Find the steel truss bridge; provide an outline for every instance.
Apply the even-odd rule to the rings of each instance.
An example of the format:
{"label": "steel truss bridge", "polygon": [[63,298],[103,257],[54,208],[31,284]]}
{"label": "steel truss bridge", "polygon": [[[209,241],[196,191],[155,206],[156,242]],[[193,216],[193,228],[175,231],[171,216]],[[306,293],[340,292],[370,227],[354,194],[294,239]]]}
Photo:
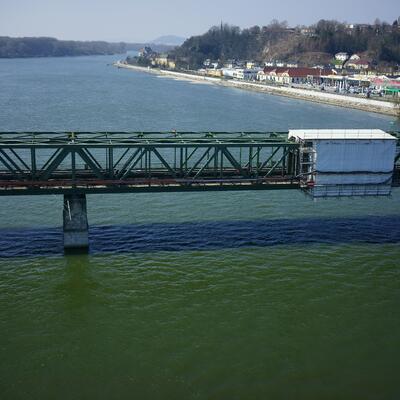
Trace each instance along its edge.
{"label": "steel truss bridge", "polygon": [[[182,191],[276,189],[299,189],[302,185],[298,154],[299,144],[289,141],[287,132],[174,132],[0,132],[0,195],[84,194],[92,193],[155,192]],[[395,168],[395,181],[400,179],[400,146],[399,142]]]}
{"label": "steel truss bridge", "polygon": [[[223,132],[80,132],[76,133],[58,132],[0,132],[0,195],[31,195],[64,194],[63,221],[64,249],[87,249],[89,244],[86,193],[162,192],[226,190],[298,189],[308,186],[302,172],[303,161],[299,143],[288,141],[288,133],[256,132],[227,133]],[[400,183],[400,146],[398,145],[394,169],[394,184]]]}
{"label": "steel truss bridge", "polygon": [[186,191],[264,189],[291,189],[300,187],[300,181],[297,175],[297,156],[298,144],[287,141],[287,133],[272,133],[250,132],[236,133],[214,132],[112,132],[80,132],[76,133],[42,132],[38,133],[28,132],[0,132],[0,195],[28,195],[51,194]]}

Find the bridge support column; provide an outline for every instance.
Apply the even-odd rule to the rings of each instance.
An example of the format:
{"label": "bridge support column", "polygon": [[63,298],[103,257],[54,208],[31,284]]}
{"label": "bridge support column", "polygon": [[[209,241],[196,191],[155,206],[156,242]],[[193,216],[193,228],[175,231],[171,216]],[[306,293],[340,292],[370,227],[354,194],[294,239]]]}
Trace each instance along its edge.
{"label": "bridge support column", "polygon": [[67,249],[77,249],[88,248],[89,244],[88,237],[88,224],[87,213],[86,194],[74,194],[72,195],[64,195],[63,224],[64,248]]}

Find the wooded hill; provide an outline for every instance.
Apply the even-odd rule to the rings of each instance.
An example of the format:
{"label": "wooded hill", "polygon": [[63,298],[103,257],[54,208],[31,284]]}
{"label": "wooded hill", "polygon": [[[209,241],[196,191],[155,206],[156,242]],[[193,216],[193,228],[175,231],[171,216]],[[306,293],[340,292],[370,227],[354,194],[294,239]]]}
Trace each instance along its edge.
{"label": "wooded hill", "polygon": [[[38,57],[82,56],[83,55],[105,55],[120,54],[124,53],[128,50],[138,50],[146,45],[142,43],[112,43],[101,41],[74,41],[58,40],[54,38],[46,37],[24,37],[20,38],[0,37],[0,58]],[[159,45],[152,46],[158,51],[163,51],[170,50],[173,46]]]}
{"label": "wooded hill", "polygon": [[199,68],[205,59],[225,61],[229,59],[262,61],[276,60],[297,62],[301,64],[320,63],[329,63],[335,54],[339,52],[358,53],[378,63],[396,65],[400,63],[400,28],[397,20],[392,24],[378,21],[374,24],[350,25],[335,21],[321,20],[315,25],[308,27],[289,28],[285,22],[272,21],[269,25],[261,27],[257,26],[245,29],[225,24],[213,27],[203,35],[190,37],[179,47],[169,53],[177,59],[179,67]]}
{"label": "wooded hill", "polygon": [[33,57],[67,56],[88,55],[101,55],[122,53],[126,51],[126,45],[123,43],[109,43],[101,41],[72,41],[58,40],[54,38],[44,37],[26,37],[20,38],[0,37],[0,58]]}

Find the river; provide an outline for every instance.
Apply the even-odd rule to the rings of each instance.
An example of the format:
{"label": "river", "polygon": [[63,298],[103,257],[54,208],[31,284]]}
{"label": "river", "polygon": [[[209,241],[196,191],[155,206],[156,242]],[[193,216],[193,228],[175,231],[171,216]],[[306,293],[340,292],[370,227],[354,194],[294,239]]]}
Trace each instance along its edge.
{"label": "river", "polygon": [[[64,255],[62,244],[62,196],[0,198],[0,392],[3,399],[204,399],[398,399],[400,316],[400,192],[397,188],[389,198],[337,199],[314,201],[297,191],[271,191],[261,192],[88,195],[91,248],[88,255]],[[284,131],[290,128],[366,128],[399,129],[391,117],[242,90],[177,80],[111,67],[117,56],[0,60],[0,131],[41,130],[94,131],[157,130]]]}

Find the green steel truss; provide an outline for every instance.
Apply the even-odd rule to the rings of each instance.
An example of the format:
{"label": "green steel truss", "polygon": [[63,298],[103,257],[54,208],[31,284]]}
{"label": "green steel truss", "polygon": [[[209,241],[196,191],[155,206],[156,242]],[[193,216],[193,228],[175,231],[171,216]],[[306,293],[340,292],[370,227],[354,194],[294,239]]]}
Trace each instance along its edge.
{"label": "green steel truss", "polygon": [[[298,144],[287,140],[288,132],[171,132],[0,132],[0,196],[4,195],[135,192],[201,191],[208,190],[243,190],[288,189],[299,188],[301,184],[299,171]],[[396,155],[394,183],[400,183],[400,144]],[[393,132],[400,140],[399,132]]]}
{"label": "green steel truss", "polygon": [[278,189],[298,188],[297,167],[298,144],[287,141],[287,133],[281,132],[172,132],[0,132],[0,195],[37,194],[140,192],[221,190]]}

